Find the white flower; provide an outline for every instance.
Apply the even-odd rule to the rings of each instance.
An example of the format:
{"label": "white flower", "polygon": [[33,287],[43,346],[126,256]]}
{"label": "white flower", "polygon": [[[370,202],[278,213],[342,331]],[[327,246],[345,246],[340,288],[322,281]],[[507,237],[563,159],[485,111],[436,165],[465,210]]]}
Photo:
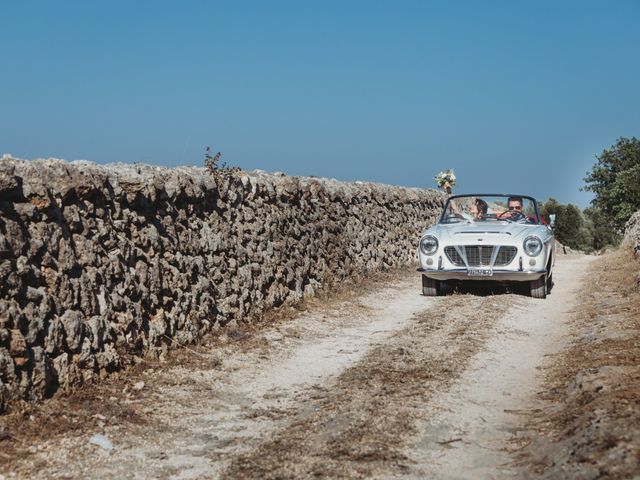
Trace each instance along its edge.
{"label": "white flower", "polygon": [[454,186],[456,182],[456,177],[452,169],[450,169],[445,171],[441,172],[436,176],[434,178],[438,186],[442,188],[446,184],[448,183],[450,187]]}

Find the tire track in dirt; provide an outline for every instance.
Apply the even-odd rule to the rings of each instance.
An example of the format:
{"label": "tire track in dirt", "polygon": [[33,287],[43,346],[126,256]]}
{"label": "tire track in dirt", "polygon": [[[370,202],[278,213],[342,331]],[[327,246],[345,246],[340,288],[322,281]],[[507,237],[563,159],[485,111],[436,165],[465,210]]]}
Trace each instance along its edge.
{"label": "tire track in dirt", "polygon": [[[558,269],[556,289],[550,299],[540,301],[513,294],[459,294],[436,298],[422,297],[415,273],[401,275],[392,282],[368,289],[367,293],[316,307],[291,320],[246,333],[241,341],[224,340],[233,330],[208,347],[198,347],[197,357],[190,351],[167,365],[127,373],[123,382],[108,382],[72,397],[80,411],[71,413],[64,397],[53,399],[24,416],[5,423],[13,437],[1,445],[8,456],[0,455],[0,472],[10,478],[245,478],[436,477],[430,466],[451,451],[468,460],[474,457],[465,454],[469,444],[447,434],[421,441],[439,414],[445,419],[461,418],[437,406],[450,392],[475,390],[473,379],[490,382],[473,365],[490,354],[501,363],[501,346],[513,342],[512,334],[528,343],[516,326],[528,311],[544,305],[548,318],[539,334],[557,341],[563,329],[553,329],[571,307],[583,267]],[[87,442],[93,433],[101,433],[112,439],[114,450],[104,451]],[[69,426],[56,432],[56,421],[67,422]],[[461,473],[460,478],[473,478],[473,470]],[[139,390],[133,386],[144,379],[144,386]],[[458,399],[463,410],[467,396]],[[495,370],[509,378],[509,370]],[[48,428],[35,427],[41,420]],[[525,323],[536,326],[531,317]]]}
{"label": "tire track in dirt", "polygon": [[419,432],[405,453],[416,461],[406,478],[437,478],[442,480],[523,478],[531,473],[515,463],[513,453],[520,445],[524,432],[527,428],[526,417],[529,412],[550,407],[539,401],[536,394],[541,387],[540,368],[549,360],[549,356],[565,347],[567,340],[567,326],[584,286],[588,266],[595,257],[577,255],[557,261],[554,275],[557,284],[545,301],[525,297],[515,304],[500,318],[494,333],[480,352],[473,359],[466,370],[449,390],[439,392],[427,406],[428,420],[419,424]]}
{"label": "tire track in dirt", "polygon": [[561,349],[565,342],[566,325],[583,283],[590,257],[578,256],[558,262],[556,273],[557,285],[552,295],[544,301],[511,294],[490,296],[458,295],[439,299],[430,309],[418,315],[403,329],[398,331],[331,382],[292,417],[289,425],[248,454],[239,455],[224,473],[224,478],[441,478],[454,479],[523,477],[529,473],[515,466],[510,451],[514,449],[518,431],[523,428],[523,414],[533,408],[544,408],[534,398],[539,382],[535,371],[548,354]]}
{"label": "tire track in dirt", "polygon": [[406,442],[416,431],[416,421],[424,418],[425,406],[432,394],[449,386],[465,368],[470,358],[481,349],[497,320],[507,310],[507,303],[521,301],[516,295],[479,297],[470,295],[454,295],[438,299],[431,308],[416,315],[407,326],[370,351],[358,363],[347,369],[333,381],[328,383],[312,397],[307,397],[301,409],[293,414],[288,426],[265,441],[252,451],[238,456],[224,473],[222,478],[299,478],[316,477],[331,478],[384,476],[407,471],[412,461],[402,452]]}

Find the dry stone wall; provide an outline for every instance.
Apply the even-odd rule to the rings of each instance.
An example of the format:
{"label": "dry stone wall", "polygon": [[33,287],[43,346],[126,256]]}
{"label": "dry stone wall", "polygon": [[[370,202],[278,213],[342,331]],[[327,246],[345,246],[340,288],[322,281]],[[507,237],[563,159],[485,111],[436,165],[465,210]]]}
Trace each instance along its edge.
{"label": "dry stone wall", "polygon": [[[640,261],[640,211],[638,211],[633,214],[626,224],[623,242],[623,245],[630,249],[633,253],[637,261]],[[636,274],[636,286],[640,289],[640,268]],[[632,264],[637,266],[639,262],[632,262]]]}
{"label": "dry stone wall", "polygon": [[625,225],[624,244],[632,249],[636,257],[640,259],[640,211],[634,213]]}
{"label": "dry stone wall", "polygon": [[434,221],[444,199],[440,192],[367,183],[342,183],[328,179],[291,177],[254,171],[216,179],[200,168],[165,168],[143,165],[99,165],[89,162],[68,162],[54,159],[27,161],[4,157],[0,163],[0,409],[12,398],[40,399],[60,389],[68,389],[104,376],[130,362],[136,356],[166,348],[173,340],[185,344],[231,321],[251,318],[264,310],[313,295],[317,289],[345,277],[413,263],[419,232]]}

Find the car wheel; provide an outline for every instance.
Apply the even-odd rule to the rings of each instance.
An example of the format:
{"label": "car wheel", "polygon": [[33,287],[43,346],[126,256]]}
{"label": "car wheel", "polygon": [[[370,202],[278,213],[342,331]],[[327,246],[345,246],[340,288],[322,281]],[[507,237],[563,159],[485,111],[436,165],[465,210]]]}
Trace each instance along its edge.
{"label": "car wheel", "polygon": [[452,294],[454,291],[454,286],[451,282],[443,281],[439,281],[439,287],[438,291],[439,296],[446,296]]}
{"label": "car wheel", "polygon": [[423,275],[422,278],[422,290],[424,296],[438,296],[440,289],[440,282],[434,279],[432,279]]}
{"label": "car wheel", "polygon": [[546,291],[547,295],[551,294],[551,292],[553,288],[554,285],[553,278],[552,274],[549,274],[547,279],[546,286]]}
{"label": "car wheel", "polygon": [[538,279],[530,282],[530,293],[531,297],[543,299],[546,298],[547,290],[547,275],[543,275]]}

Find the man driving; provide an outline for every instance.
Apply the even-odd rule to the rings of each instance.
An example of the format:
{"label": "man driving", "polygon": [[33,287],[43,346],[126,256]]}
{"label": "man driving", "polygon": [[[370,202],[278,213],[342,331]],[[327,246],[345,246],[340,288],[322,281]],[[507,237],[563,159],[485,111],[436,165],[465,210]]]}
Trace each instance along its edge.
{"label": "man driving", "polygon": [[523,197],[508,197],[507,208],[509,209],[502,212],[498,214],[498,218],[511,220],[514,221],[521,220],[526,218],[522,211],[523,209]]}
{"label": "man driving", "polygon": [[509,197],[508,202],[508,208],[509,210],[522,211],[523,205],[523,199],[520,197]]}
{"label": "man driving", "polygon": [[507,204],[508,210],[505,211],[498,215],[498,218],[507,219],[513,221],[524,221],[527,223],[531,223],[535,224],[539,223],[538,218],[534,215],[528,216],[524,214],[523,210],[523,206],[524,202],[522,197],[509,197]]}

